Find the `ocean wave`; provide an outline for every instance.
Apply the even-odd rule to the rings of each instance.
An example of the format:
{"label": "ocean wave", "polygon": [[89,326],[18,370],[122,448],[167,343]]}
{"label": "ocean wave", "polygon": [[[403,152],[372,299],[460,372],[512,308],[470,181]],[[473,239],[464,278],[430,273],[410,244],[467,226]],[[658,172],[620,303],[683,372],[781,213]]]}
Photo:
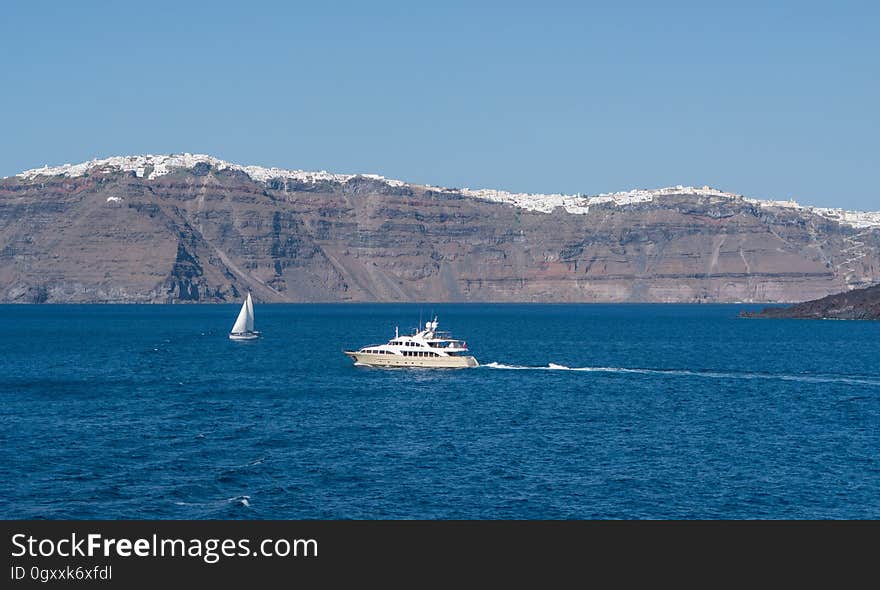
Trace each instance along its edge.
{"label": "ocean wave", "polygon": [[720,379],[737,379],[752,380],[761,379],[791,381],[809,383],[832,383],[862,385],[880,387],[880,380],[834,375],[806,375],[775,373],[745,373],[714,371],[614,367],[574,367],[553,363],[543,366],[513,365],[492,362],[480,366],[491,369],[541,371],[561,371],[640,374],[649,375],[693,377]]}
{"label": "ocean wave", "polygon": [[248,495],[241,495],[243,496],[238,496],[228,499],[227,502],[239,505],[246,507],[250,507],[250,501],[251,497]]}

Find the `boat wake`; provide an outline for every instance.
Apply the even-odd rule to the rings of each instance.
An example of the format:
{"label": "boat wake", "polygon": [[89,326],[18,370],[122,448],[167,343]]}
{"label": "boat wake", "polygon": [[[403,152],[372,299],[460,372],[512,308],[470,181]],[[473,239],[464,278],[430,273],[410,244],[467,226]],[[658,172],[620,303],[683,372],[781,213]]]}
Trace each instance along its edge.
{"label": "boat wake", "polygon": [[241,495],[243,496],[238,496],[228,499],[227,502],[245,507],[245,508],[250,507],[250,495]]}
{"label": "boat wake", "polygon": [[746,373],[711,371],[699,371],[672,369],[631,368],[617,367],[573,367],[552,363],[545,366],[510,365],[493,362],[480,366],[490,369],[538,371],[563,371],[609,373],[623,373],[668,376],[696,377],[720,379],[767,380],[778,380],[808,383],[829,383],[863,385],[880,387],[880,380],[830,375],[808,375],[765,373]]}

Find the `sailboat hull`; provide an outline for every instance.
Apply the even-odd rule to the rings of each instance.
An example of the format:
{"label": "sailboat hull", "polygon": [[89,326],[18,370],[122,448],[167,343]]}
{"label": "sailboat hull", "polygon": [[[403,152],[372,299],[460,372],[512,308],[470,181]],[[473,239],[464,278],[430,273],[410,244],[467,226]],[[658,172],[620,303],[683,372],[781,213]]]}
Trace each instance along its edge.
{"label": "sailboat hull", "polygon": [[260,335],[259,332],[248,332],[244,333],[229,333],[229,339],[238,341],[249,340],[253,340],[259,338]]}

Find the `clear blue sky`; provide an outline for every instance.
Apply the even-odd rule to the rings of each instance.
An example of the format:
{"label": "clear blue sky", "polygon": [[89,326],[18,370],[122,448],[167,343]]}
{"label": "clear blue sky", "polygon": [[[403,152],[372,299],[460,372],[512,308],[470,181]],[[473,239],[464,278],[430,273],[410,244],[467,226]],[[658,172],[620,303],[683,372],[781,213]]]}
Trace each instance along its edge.
{"label": "clear blue sky", "polygon": [[0,9],[0,177],[38,166],[123,154],[184,152],[207,153],[239,163],[346,172],[372,172],[415,182],[536,192],[592,193],[680,184],[708,185],[757,197],[794,198],[808,204],[880,211],[880,9],[875,2],[475,2],[117,2],[3,1]]}

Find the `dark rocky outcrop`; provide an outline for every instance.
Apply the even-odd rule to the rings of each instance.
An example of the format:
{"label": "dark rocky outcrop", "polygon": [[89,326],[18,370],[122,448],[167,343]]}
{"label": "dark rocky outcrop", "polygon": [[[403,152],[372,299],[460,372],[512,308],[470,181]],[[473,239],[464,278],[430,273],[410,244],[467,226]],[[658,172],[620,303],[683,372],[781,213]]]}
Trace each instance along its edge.
{"label": "dark rocky outcrop", "polygon": [[875,320],[880,320],[880,284],[870,287],[832,295],[819,299],[784,307],[770,307],[758,312],[742,312],[742,317],[761,318],[822,319]]}

